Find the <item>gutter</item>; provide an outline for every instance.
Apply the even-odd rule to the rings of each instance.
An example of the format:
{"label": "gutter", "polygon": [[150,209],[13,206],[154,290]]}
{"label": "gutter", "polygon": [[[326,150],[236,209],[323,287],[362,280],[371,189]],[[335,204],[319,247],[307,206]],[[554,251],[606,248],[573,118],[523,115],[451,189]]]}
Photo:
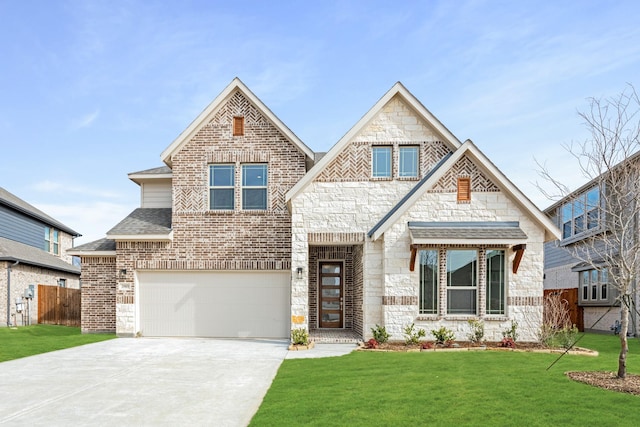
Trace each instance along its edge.
{"label": "gutter", "polygon": [[11,276],[12,268],[20,263],[20,262],[21,261],[17,260],[12,264],[8,265],[7,270],[7,327],[10,327],[11,325],[10,311],[11,305]]}

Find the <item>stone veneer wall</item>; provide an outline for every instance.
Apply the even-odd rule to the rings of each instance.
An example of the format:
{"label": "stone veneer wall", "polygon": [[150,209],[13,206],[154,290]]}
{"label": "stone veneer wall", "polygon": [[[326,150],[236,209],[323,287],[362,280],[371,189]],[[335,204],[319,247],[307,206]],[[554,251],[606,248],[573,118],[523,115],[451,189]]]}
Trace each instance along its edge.
{"label": "stone veneer wall", "polygon": [[[488,340],[498,340],[502,338],[501,333],[514,319],[519,325],[519,331],[521,341],[534,341],[542,319],[543,297],[543,250],[544,230],[526,215],[522,214],[520,208],[502,193],[472,193],[471,203],[457,203],[455,194],[447,193],[427,193],[384,234],[385,268],[385,295],[399,297],[414,297],[409,304],[388,305],[383,308],[390,333],[401,334],[402,326],[415,322],[416,326],[428,330],[444,326],[453,330],[458,339],[465,339],[470,331],[467,320],[477,316],[452,316],[446,315],[418,316],[418,295],[419,269],[409,272],[410,246],[410,237],[407,227],[408,221],[518,221],[521,228],[528,237],[526,249],[517,273],[511,273],[515,252],[511,249],[507,249],[507,310],[505,316],[484,315],[485,327],[485,335]],[[442,292],[447,292],[440,289],[441,293],[440,303],[444,304]],[[480,298],[478,305],[484,304],[484,300]],[[440,313],[445,309],[441,306]],[[496,246],[485,246],[491,248]]]}
{"label": "stone veneer wall", "polygon": [[[126,270],[126,275],[117,277],[117,334],[124,336],[134,335],[136,331],[135,271],[143,270],[291,270],[291,217],[285,202],[285,193],[306,174],[305,154],[301,152],[238,91],[235,91],[209,122],[200,129],[172,158],[173,211],[172,220],[173,240],[169,242],[117,242],[117,271]],[[246,163],[268,163],[267,211],[241,211],[241,165]],[[212,211],[208,209],[209,180],[209,165],[215,163],[235,164],[235,211]],[[234,116],[245,116],[245,136],[232,136],[232,121]]]}
{"label": "stone veneer wall", "polygon": [[[30,302],[29,318],[31,324],[37,324],[38,296],[37,289],[39,284],[54,286],[58,286],[58,280],[61,278],[66,279],[66,287],[76,289],[80,287],[79,276],[75,274],[57,271],[33,266],[20,263],[20,264],[11,267],[11,289],[9,313],[12,324],[22,325],[29,322],[25,313],[24,321],[22,314],[17,314],[15,318],[16,310],[15,304],[16,298],[23,297],[25,291],[30,285],[34,285],[34,297]],[[0,324],[6,325],[7,321],[7,283],[8,277],[7,268],[15,263],[6,261],[8,262],[0,262]]]}
{"label": "stone veneer wall", "polygon": [[82,257],[82,318],[81,329],[83,333],[116,332],[116,261],[115,256],[107,257],[101,256],[99,257]]}

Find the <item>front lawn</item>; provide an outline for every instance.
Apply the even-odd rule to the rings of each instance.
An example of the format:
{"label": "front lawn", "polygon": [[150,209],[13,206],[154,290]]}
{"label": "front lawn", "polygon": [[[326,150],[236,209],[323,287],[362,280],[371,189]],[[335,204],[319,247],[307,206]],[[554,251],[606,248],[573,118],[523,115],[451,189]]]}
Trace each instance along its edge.
{"label": "front lawn", "polygon": [[[405,353],[356,352],[346,356],[320,359],[299,359],[285,360],[257,413],[252,420],[251,426],[314,425],[385,425],[392,426],[415,425],[518,425],[537,426],[560,425],[639,425],[636,408],[640,406],[640,396],[612,392],[569,380],[563,372],[586,370],[616,370],[619,341],[617,336],[588,334],[578,344],[601,352],[599,357],[566,355],[550,369],[546,370],[559,355],[551,354],[487,351],[479,352],[439,352]],[[640,342],[634,338],[629,338],[628,373],[640,373]]]}
{"label": "front lawn", "polygon": [[116,337],[115,334],[81,334],[80,328],[51,325],[34,325],[15,328],[0,328],[0,362],[11,360],[37,354],[48,352],[111,339]]}

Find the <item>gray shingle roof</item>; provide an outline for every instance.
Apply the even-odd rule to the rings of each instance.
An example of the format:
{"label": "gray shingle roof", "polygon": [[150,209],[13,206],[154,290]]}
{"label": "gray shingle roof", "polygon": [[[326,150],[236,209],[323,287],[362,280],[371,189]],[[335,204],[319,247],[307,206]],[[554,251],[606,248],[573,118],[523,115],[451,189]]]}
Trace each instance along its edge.
{"label": "gray shingle roof", "polygon": [[107,236],[112,235],[158,235],[169,234],[171,231],[171,208],[137,208],[113,228],[107,232]]}
{"label": "gray shingle roof", "polygon": [[172,169],[167,166],[162,166],[158,167],[135,172],[129,173],[129,175],[153,175],[170,174],[172,173]]}
{"label": "gray shingle roof", "polygon": [[90,252],[116,251],[116,245],[115,240],[104,238],[98,240],[86,243],[82,245],[72,248],[72,251],[85,251]]}
{"label": "gray shingle roof", "polygon": [[67,272],[75,274],[80,274],[80,268],[76,266],[67,263],[61,259],[40,249],[4,238],[0,238],[0,260],[7,261],[19,261],[22,263],[45,268],[55,270]]}
{"label": "gray shingle roof", "polygon": [[409,222],[409,229],[413,239],[440,239],[444,240],[459,239],[471,239],[492,241],[507,240],[523,240],[527,239],[527,235],[520,229],[518,222]]}
{"label": "gray shingle roof", "polygon": [[38,209],[1,187],[0,188],[0,203],[10,207],[25,214],[41,221],[47,224],[72,235],[73,236],[81,236],[81,234],[65,225]]}

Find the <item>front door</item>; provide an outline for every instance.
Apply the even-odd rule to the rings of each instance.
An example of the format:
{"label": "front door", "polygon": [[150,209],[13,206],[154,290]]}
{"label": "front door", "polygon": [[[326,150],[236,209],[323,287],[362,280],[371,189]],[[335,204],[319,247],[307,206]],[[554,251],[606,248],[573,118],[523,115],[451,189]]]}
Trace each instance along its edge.
{"label": "front door", "polygon": [[343,328],[343,266],[342,262],[320,262],[319,268],[320,324],[320,328]]}

